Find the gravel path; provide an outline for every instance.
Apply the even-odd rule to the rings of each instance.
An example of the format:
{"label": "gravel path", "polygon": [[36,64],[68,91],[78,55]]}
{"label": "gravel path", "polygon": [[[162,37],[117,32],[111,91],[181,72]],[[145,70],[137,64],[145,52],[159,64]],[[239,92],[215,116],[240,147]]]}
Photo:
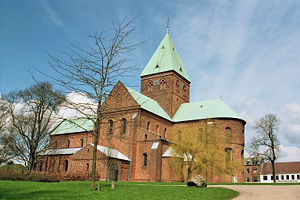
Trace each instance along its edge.
{"label": "gravel path", "polygon": [[240,192],[239,196],[233,199],[234,200],[300,200],[300,185],[286,185],[288,186],[280,185],[276,186],[268,185],[210,185],[207,187],[223,187],[231,189]]}

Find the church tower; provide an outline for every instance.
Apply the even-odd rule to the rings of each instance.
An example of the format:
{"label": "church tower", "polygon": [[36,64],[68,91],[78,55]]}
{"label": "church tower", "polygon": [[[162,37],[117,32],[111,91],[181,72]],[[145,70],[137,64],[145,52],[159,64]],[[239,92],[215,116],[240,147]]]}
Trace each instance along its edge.
{"label": "church tower", "polygon": [[157,101],[168,114],[172,118],[178,108],[180,104],[189,102],[190,82],[189,76],[186,71],[170,38],[168,28],[167,33],[154,53],[141,74],[141,93]]}

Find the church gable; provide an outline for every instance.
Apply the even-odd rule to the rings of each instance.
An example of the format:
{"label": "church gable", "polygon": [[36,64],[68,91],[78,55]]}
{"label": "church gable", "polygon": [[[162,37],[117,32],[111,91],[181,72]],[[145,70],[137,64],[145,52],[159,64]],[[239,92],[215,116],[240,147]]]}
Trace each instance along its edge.
{"label": "church gable", "polygon": [[137,107],[139,106],[135,100],[130,94],[124,85],[119,81],[112,90],[104,102],[102,106],[103,106],[105,110],[108,109],[115,109],[113,110],[119,109],[125,107]]}

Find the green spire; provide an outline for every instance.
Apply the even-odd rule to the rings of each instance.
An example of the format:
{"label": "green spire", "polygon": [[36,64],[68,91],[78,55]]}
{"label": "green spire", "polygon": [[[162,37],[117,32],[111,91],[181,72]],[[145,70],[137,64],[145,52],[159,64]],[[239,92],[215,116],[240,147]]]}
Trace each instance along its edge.
{"label": "green spire", "polygon": [[167,32],[165,36],[158,47],[149,61],[141,74],[141,77],[144,76],[148,75],[153,74],[170,71],[175,71],[183,77],[190,82],[189,76],[188,75],[173,44],[169,35],[169,26],[167,26]]}

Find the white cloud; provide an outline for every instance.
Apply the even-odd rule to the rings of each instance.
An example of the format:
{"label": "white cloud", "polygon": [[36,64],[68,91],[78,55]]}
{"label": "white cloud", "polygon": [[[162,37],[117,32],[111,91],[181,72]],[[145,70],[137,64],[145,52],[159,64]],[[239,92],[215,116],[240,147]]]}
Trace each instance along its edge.
{"label": "white cloud", "polygon": [[278,160],[276,161],[279,162],[285,162],[300,161],[300,148],[295,147],[291,146],[286,146],[280,145],[280,156]]}
{"label": "white cloud", "polygon": [[[65,103],[61,106],[57,115],[58,115],[58,118],[63,119],[68,119],[80,117],[83,117],[91,115],[95,115],[96,108],[97,104],[85,95],[81,93],[73,92],[71,93],[69,93],[66,97],[67,101],[71,103],[71,106],[69,103]],[[76,108],[76,109],[74,108],[75,106]]]}
{"label": "white cloud", "polygon": [[40,1],[43,7],[46,11],[50,18],[53,23],[57,26],[63,27],[64,26],[60,18],[56,12],[55,9],[54,9],[45,1]]}

